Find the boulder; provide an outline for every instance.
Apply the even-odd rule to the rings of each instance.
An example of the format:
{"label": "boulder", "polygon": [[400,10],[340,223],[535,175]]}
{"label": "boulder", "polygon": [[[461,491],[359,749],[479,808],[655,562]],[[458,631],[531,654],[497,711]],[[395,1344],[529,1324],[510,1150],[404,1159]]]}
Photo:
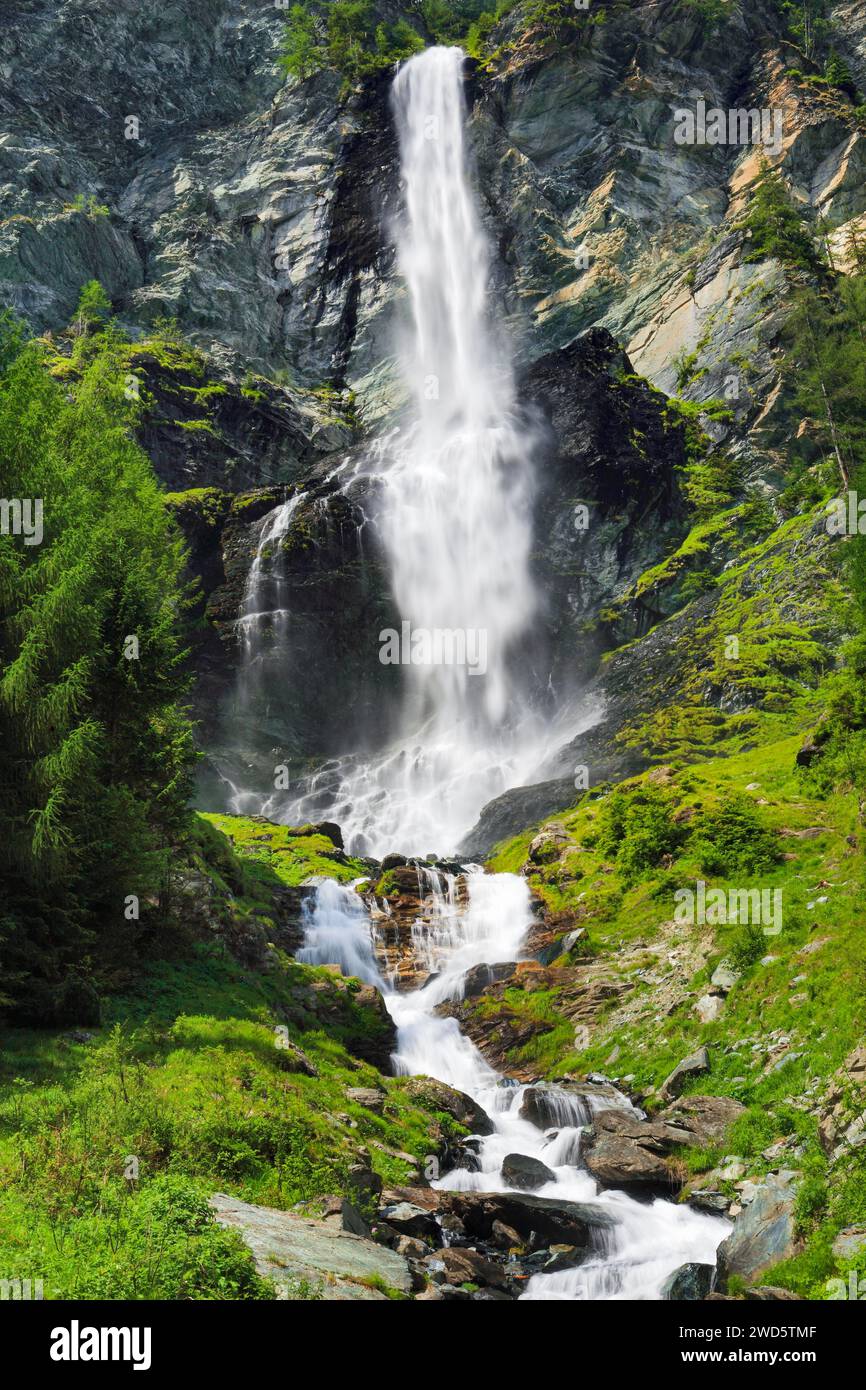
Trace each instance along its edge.
{"label": "boulder", "polygon": [[296,1214],[247,1203],[218,1192],[209,1199],[219,1225],[238,1232],[253,1255],[258,1272],[281,1287],[286,1297],[300,1297],[307,1288],[316,1289],[316,1296],[326,1301],[365,1300],[384,1300],[387,1296],[374,1286],[378,1281],[406,1295],[412,1290],[412,1276],[407,1262],[402,1256],[360,1235],[337,1228],[331,1223],[301,1217]]}
{"label": "boulder", "polygon": [[686,1263],[677,1268],[664,1282],[661,1291],[662,1299],[676,1301],[702,1301],[711,1292],[715,1275],[715,1266],[701,1263]]}
{"label": "boulder", "polygon": [[519,1233],[498,1220],[493,1220],[489,1241],[498,1249],[509,1250],[523,1246],[523,1240]]}
{"label": "boulder", "polygon": [[353,1007],[348,1015],[343,1008],[344,1035],[345,1045],[357,1057],[373,1066],[383,1074],[391,1074],[391,1057],[397,1046],[397,1029],[380,992],[372,985],[363,985],[351,998]]}
{"label": "boulder", "polygon": [[429,1248],[425,1242],[418,1238],[404,1235],[400,1235],[394,1243],[393,1247],[397,1253],[408,1259],[425,1259],[429,1253]]}
{"label": "boulder", "polygon": [[582,1142],[582,1152],[587,1169],[604,1186],[666,1189],[680,1184],[672,1170],[669,1160],[678,1148],[685,1146],[704,1146],[722,1140],[730,1125],[745,1109],[740,1103],[728,1097],[688,1096],[676,1101],[651,1121],[643,1119],[633,1110],[607,1109],[596,1113],[591,1129]]}
{"label": "boulder", "polygon": [[515,962],[505,962],[490,965],[482,963],[475,966],[467,971],[463,979],[463,992],[464,998],[472,998],[479,995],[492,984],[507,979],[515,973]]}
{"label": "boulder", "polygon": [[716,1215],[726,1215],[731,1204],[730,1199],[722,1192],[709,1188],[696,1188],[691,1191],[686,1199],[688,1205],[697,1210]]}
{"label": "boulder", "polygon": [[321,835],[329,839],[337,850],[344,850],[344,845],[341,828],[337,823],[326,822],[313,823],[293,829],[292,833],[297,836],[314,835]]}
{"label": "boulder", "polygon": [[563,825],[557,822],[553,822],[543,828],[530,844],[528,853],[530,861],[534,864],[542,865],[550,863],[558,859],[563,850],[570,842],[569,837]]}
{"label": "boulder", "polygon": [[494,1132],[494,1124],[482,1107],[468,1095],[432,1078],[411,1078],[405,1085],[405,1093],[428,1108],[443,1111],[474,1134],[488,1136]]}
{"label": "boulder", "polygon": [[488,1259],[472,1248],[447,1247],[427,1256],[425,1264],[437,1282],[458,1285],[469,1283],[506,1287],[510,1278],[502,1266]]}
{"label": "boulder", "polygon": [[340,1202],[339,1221],[342,1230],[367,1238],[371,1238],[371,1232],[366,1222],[356,1206],[344,1199]]}
{"label": "boulder", "polygon": [[393,869],[405,867],[408,862],[405,856],[395,853],[390,853],[385,856],[381,863],[382,874]]}
{"label": "boulder", "polygon": [[794,1208],[797,1190],[796,1175],[788,1172],[770,1176],[756,1188],[752,1201],[738,1214],[732,1232],[720,1245],[717,1254],[717,1266],[720,1282],[723,1288],[731,1275],[737,1275],[748,1281],[753,1280],[769,1267],[794,1255],[798,1248],[795,1232]]}
{"label": "boulder", "polygon": [[724,1011],[724,998],[722,994],[712,992],[701,995],[694,1006],[694,1010],[704,1024],[716,1021]]}
{"label": "boulder", "polygon": [[545,1273],[557,1273],[577,1267],[587,1259],[587,1251],[571,1245],[553,1244],[550,1248],[550,1257],[545,1263],[543,1268]]}
{"label": "boulder", "polygon": [[838,1260],[850,1260],[866,1254],[866,1229],[862,1226],[850,1226],[841,1230],[835,1238],[832,1247],[832,1252]]}
{"label": "boulder", "polygon": [[410,1202],[399,1202],[382,1206],[378,1209],[378,1215],[390,1227],[403,1235],[419,1239],[438,1237],[439,1228],[435,1218],[431,1212]]}
{"label": "boulder", "polygon": [[556,1174],[538,1159],[520,1154],[509,1154],[503,1161],[501,1170],[502,1180],[510,1187],[526,1191],[534,1191],[547,1183],[556,1181]]}
{"label": "boulder", "polygon": [[371,1199],[378,1198],[382,1190],[382,1179],[370,1165],[369,1156],[365,1154],[365,1160],[350,1165],[347,1174],[347,1181],[352,1193],[357,1195],[361,1206],[366,1206]]}
{"label": "boulder", "polygon": [[585,928],[581,927],[568,932],[561,940],[558,944],[559,951],[564,954],[571,952],[578,943],[586,934]]}
{"label": "boulder", "polygon": [[722,960],[712,974],[710,983],[716,989],[727,994],[734,986],[740,978],[740,972],[733,967],[727,960]]}
{"label": "boulder", "polygon": [[347,1088],[346,1095],[347,1099],[354,1104],[358,1105],[378,1114],[382,1113],[385,1098],[385,1094],[380,1089],[361,1087]]}
{"label": "boulder", "polygon": [[537,1248],[555,1243],[568,1244],[584,1249],[600,1248],[604,1244],[605,1236],[618,1222],[611,1212],[597,1204],[566,1201],[514,1193],[439,1192],[440,1210],[458,1215],[468,1236],[484,1240],[492,1237],[494,1222],[516,1232],[521,1241]]}
{"label": "boulder", "polygon": [[586,1168],[605,1187],[648,1188],[664,1191],[679,1185],[666,1160],[677,1141],[671,1139],[664,1123],[643,1121],[632,1111],[610,1109],[599,1113],[583,1145],[583,1155]]}
{"label": "boulder", "polygon": [[746,1110],[744,1105],[730,1097],[705,1096],[692,1094],[677,1100],[658,1115],[657,1119],[665,1124],[670,1131],[674,1130],[682,1132],[684,1143],[706,1147],[713,1143],[722,1141],[731,1125]]}
{"label": "boulder", "polygon": [[663,1082],[659,1092],[663,1099],[673,1099],[680,1095],[687,1082],[696,1076],[710,1072],[710,1059],[707,1047],[701,1047],[697,1051],[681,1061]]}

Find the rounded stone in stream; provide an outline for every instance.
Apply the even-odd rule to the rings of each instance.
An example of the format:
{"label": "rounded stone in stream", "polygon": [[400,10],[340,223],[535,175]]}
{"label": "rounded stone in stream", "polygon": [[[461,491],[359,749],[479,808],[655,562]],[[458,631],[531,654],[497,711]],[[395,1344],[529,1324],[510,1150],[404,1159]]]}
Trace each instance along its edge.
{"label": "rounded stone in stream", "polygon": [[385,856],[381,863],[381,871],[384,873],[396,868],[400,868],[406,866],[408,861],[405,856],[397,853],[390,853]]}
{"label": "rounded stone in stream", "polygon": [[510,1187],[525,1191],[534,1191],[547,1183],[557,1180],[554,1172],[538,1159],[522,1154],[515,1153],[506,1156],[502,1164],[501,1172],[503,1181]]}
{"label": "rounded stone in stream", "polygon": [[697,1263],[686,1263],[677,1268],[665,1281],[661,1290],[661,1299],[677,1301],[702,1301],[711,1292],[715,1274],[715,1265]]}

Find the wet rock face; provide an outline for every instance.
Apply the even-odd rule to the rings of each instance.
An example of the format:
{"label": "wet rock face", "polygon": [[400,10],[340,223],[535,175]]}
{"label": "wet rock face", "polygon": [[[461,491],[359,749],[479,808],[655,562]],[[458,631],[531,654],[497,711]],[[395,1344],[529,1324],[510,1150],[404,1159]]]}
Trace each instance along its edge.
{"label": "wet rock face", "polygon": [[688,1263],[677,1268],[664,1282],[661,1292],[662,1299],[678,1301],[696,1301],[705,1299],[712,1289],[715,1273],[715,1266],[696,1263]]}
{"label": "wet rock face", "polygon": [[[414,1187],[404,1187],[383,1192],[374,1230],[378,1239],[407,1258],[418,1289],[425,1287],[420,1299],[518,1299],[532,1274],[572,1269],[606,1247],[616,1222],[615,1215],[595,1204],[556,1201],[520,1192],[496,1193],[450,1192]],[[466,1284],[481,1286],[471,1295]]]}
{"label": "wet rock face", "polygon": [[[257,0],[165,0],[158,17],[127,0],[95,13],[86,0],[31,0],[0,32],[0,60],[6,81],[0,114],[0,177],[11,221],[0,234],[0,274],[17,306],[41,329],[66,323],[83,279],[102,279],[124,319],[138,324],[170,311],[196,340],[263,370],[286,366],[307,387],[340,380],[358,389],[367,422],[389,413],[396,401],[387,322],[395,290],[389,229],[399,190],[386,73],[345,99],[336,73],[287,82],[278,62],[285,11]],[[724,108],[773,106],[785,111],[784,165],[801,197],[838,229],[865,211],[863,142],[844,97],[792,84],[775,5],[759,0],[733,12],[720,29],[671,5],[635,5],[565,42],[540,28],[489,76],[466,74],[480,198],[496,252],[493,274],[526,362],[562,348],[599,322],[624,343],[637,369],[668,392],[676,387],[675,354],[698,349],[703,376],[687,389],[697,397],[717,394],[734,347],[753,362],[737,410],[748,416],[773,372],[767,348],[774,314],[745,291],[767,277],[767,267],[748,265],[723,220],[757,171],[759,150],[675,145],[673,111],[699,96]],[[861,6],[836,6],[840,47],[862,82],[866,29]],[[110,208],[108,217],[63,210],[80,194]],[[516,36],[522,21],[516,12],[502,25],[502,39]],[[399,7],[381,0],[376,10],[392,18]]]}
{"label": "wet rock face", "polygon": [[[429,946],[441,924],[442,895],[448,890],[445,874],[418,861],[412,861],[389,869],[365,896],[371,913],[382,974],[394,981],[396,989],[407,990],[421,987],[435,978],[438,967],[435,949]],[[468,904],[468,890],[465,874],[458,873],[454,885],[454,907],[459,912],[465,911]]]}
{"label": "wet rock face", "polygon": [[[643,384],[627,381],[635,369],[614,339],[603,329],[592,329],[572,344],[535,362],[523,382],[524,397],[535,405],[545,426],[548,449],[539,472],[540,488],[536,504],[537,555],[535,580],[545,597],[557,634],[558,659],[554,667],[556,680],[576,683],[579,673],[569,668],[566,653],[579,648],[585,673],[588,656],[586,630],[599,622],[600,613],[620,598],[642,573],[671,552],[687,530],[686,505],[680,489],[679,474],[686,460],[682,426],[669,423],[663,412],[663,400]],[[661,614],[638,600],[621,620],[617,641],[630,641],[658,621]],[[611,641],[602,631],[595,638],[597,652]]]}
{"label": "wet rock face", "polygon": [[520,1117],[544,1130],[563,1125],[578,1126],[590,1124],[594,1110],[623,1100],[613,1086],[596,1085],[586,1082],[559,1081],[555,1083],[539,1083],[527,1088],[522,1098],[519,1111]]}
{"label": "wet rock face", "polygon": [[[777,265],[750,263],[744,238],[731,226],[760,167],[755,148],[676,146],[673,111],[703,96],[711,105],[779,108],[786,123],[781,165],[801,203],[839,238],[866,216],[866,144],[845,96],[794,84],[774,5],[757,0],[735,10],[720,30],[669,5],[635,5],[565,42],[539,31],[488,74],[466,72],[478,194],[493,247],[492,284],[518,352],[520,404],[538,430],[535,572],[546,607],[524,654],[539,684],[586,681],[601,650],[638,640],[596,677],[591,696],[606,722],[537,773],[538,785],[511,792],[489,807],[465,846],[476,853],[573,801],[572,767],[585,763],[597,781],[627,776],[646,762],[645,752],[616,738],[623,725],[646,713],[646,692],[668,690],[685,663],[680,639],[714,607],[712,595],[655,628],[673,609],[670,593],[633,597],[610,619],[610,605],[682,538],[686,518],[677,482],[683,439],[663,421],[662,402],[628,376],[634,371],[696,403],[723,394],[736,358],[735,424],[717,430],[759,486],[774,490],[793,421],[773,385],[784,278]],[[84,0],[32,0],[0,30],[0,184],[4,189],[0,276],[3,295],[40,330],[67,324],[84,280],[101,279],[121,321],[135,335],[165,313],[209,353],[213,379],[230,388],[212,406],[214,433],[191,430],[157,364],[142,364],[158,405],[141,436],[162,480],[173,490],[213,485],[226,492],[317,482],[357,442],[392,421],[402,399],[393,363],[393,328],[403,310],[388,228],[400,198],[387,74],[345,98],[334,73],[287,83],[277,64],[285,11],[257,0],[165,0],[158,15],[126,0],[98,13]],[[372,742],[388,724],[390,685],[376,659],[375,634],[387,605],[387,581],[334,501],[308,521],[310,584],[295,574],[293,644],[310,695],[291,691],[264,747],[238,750],[240,758],[261,759],[278,743],[285,756],[327,758],[334,753],[348,699]],[[204,564],[226,564],[209,616],[223,633],[234,620],[250,544],[221,528]],[[199,707],[210,733],[233,680],[231,645],[203,644]],[[835,10],[842,53],[863,86],[866,19],[861,5]],[[248,368],[293,385],[270,384],[253,400],[239,386]],[[349,510],[369,516],[374,508],[353,492]],[[326,605],[340,628],[323,643]],[[503,38],[518,36],[516,10],[503,27]],[[579,505],[590,512],[587,530],[574,526]]]}
{"label": "wet rock face", "polygon": [[[0,274],[16,307],[40,330],[67,323],[84,281],[99,278],[126,323],[149,323],[157,314],[177,315],[185,333],[220,356],[271,373],[291,362],[293,379],[313,388],[350,372],[356,379],[376,369],[389,352],[381,341],[381,308],[389,292],[391,253],[388,228],[397,186],[386,74],[345,103],[339,76],[323,72],[305,84],[287,83],[278,63],[286,9],[249,0],[166,0],[156,25],[152,13],[125,2],[96,13],[81,0],[62,6],[36,0],[0,33],[0,64],[14,82],[0,113],[0,182],[15,186],[9,211],[29,220],[5,227],[0,242]],[[82,194],[85,211],[65,211]]]}

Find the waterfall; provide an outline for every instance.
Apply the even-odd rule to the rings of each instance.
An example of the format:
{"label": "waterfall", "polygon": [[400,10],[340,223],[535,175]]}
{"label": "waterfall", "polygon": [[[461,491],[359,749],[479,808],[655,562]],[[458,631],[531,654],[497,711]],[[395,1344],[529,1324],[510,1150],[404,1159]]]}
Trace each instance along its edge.
{"label": "waterfall", "polygon": [[[517,426],[510,369],[497,345],[487,309],[488,251],[469,182],[460,49],[433,48],[411,59],[395,76],[394,101],[405,193],[405,215],[397,235],[400,269],[408,290],[412,324],[401,357],[412,408],[409,421],[379,443],[370,466],[380,485],[381,504],[376,521],[389,559],[396,607],[411,631],[483,634],[484,671],[465,663],[425,660],[406,666],[402,724],[392,745],[376,756],[347,758],[326,773],[340,783],[327,816],[340,822],[352,848],[363,852],[452,850],[485,801],[538,765],[541,735],[521,690],[519,651],[537,608],[530,575],[531,443]],[[604,1105],[630,1106],[618,1092],[583,1101],[562,1090],[546,1092],[558,1127],[546,1133],[519,1113],[526,1088],[500,1075],[438,1005],[463,998],[466,973],[477,966],[519,961],[533,914],[525,878],[470,869],[459,892],[455,875],[418,865],[421,906],[410,935],[417,963],[431,977],[423,987],[401,993],[380,974],[369,917],[354,888],[322,880],[305,914],[305,941],[299,959],[338,967],[381,989],[397,1029],[396,1072],[429,1075],[470,1095],[490,1116],[494,1133],[477,1140],[478,1169],[459,1168],[438,1179],[442,1188],[496,1192],[509,1190],[501,1169],[508,1154],[538,1157],[553,1173],[537,1195],[567,1201],[597,1202],[616,1222],[580,1268],[532,1277],[523,1296],[531,1300],[658,1298],[663,1279],[683,1262],[711,1263],[728,1223],[664,1200],[644,1205],[617,1191],[601,1191],[580,1161],[581,1128]],[[314,781],[305,795],[281,811],[281,818],[299,824],[331,789]],[[258,587],[262,570],[256,563],[250,584]]]}
{"label": "waterfall", "polygon": [[531,541],[529,442],[516,428],[510,368],[498,358],[487,319],[488,251],[469,184],[464,138],[463,55],[459,49],[433,48],[403,66],[394,81],[393,101],[399,135],[406,210],[397,238],[400,268],[409,290],[414,328],[403,356],[403,370],[413,401],[414,420],[407,431],[392,437],[383,450],[382,471],[386,486],[381,528],[389,557],[397,610],[413,629],[484,633],[486,671],[475,673],[466,665],[426,662],[408,667],[407,730],[428,727],[432,735],[451,732],[454,768],[459,767],[479,737],[487,740],[503,726],[515,693],[509,656],[536,611],[529,569]]}
{"label": "waterfall", "polygon": [[[523,697],[519,649],[538,607],[529,568],[532,539],[532,438],[517,422],[510,362],[492,326],[488,293],[489,253],[471,185],[466,145],[462,50],[438,47],[417,55],[399,70],[393,84],[393,107],[399,140],[405,211],[395,233],[399,267],[408,292],[409,318],[398,354],[410,407],[406,422],[377,443],[363,467],[376,476],[381,502],[375,521],[388,559],[395,606],[411,642],[409,664],[404,663],[402,715],[391,746],[373,757],[345,759],[337,793],[326,814],[342,823],[348,845],[357,852],[379,854],[391,849],[452,852],[487,800],[525,779],[538,761],[540,732]],[[316,783],[287,812],[300,821],[315,803]]]}
{"label": "waterfall", "polygon": [[304,946],[297,954],[297,960],[311,964],[337,964],[345,976],[353,976],[384,991],[384,985],[375,957],[368,918],[362,901],[353,888],[329,879],[317,881],[315,898],[305,901],[302,911],[302,923],[304,930]]}
{"label": "waterfall", "polygon": [[[247,576],[237,624],[240,654],[238,678],[228,719],[233,734],[254,729],[257,733],[266,732],[270,723],[271,693],[284,686],[287,678],[286,659],[289,613],[286,594],[287,585],[280,548],[304,493],[296,493],[267,513],[260,523],[255,554]],[[236,814],[272,814],[277,808],[275,796],[263,794],[255,778],[251,789],[249,777],[242,785],[235,781],[228,770],[223,769],[222,774],[229,787],[229,810]]]}

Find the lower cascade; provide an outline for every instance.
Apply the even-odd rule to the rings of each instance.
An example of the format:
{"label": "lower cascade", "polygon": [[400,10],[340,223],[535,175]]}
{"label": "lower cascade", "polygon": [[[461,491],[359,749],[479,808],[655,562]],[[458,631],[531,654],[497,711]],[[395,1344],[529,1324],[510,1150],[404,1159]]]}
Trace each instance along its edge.
{"label": "lower cascade", "polygon": [[307,914],[305,942],[298,958],[313,964],[339,964],[344,971],[379,987],[397,1028],[397,1049],[392,1060],[397,1074],[427,1075],[469,1096],[489,1117],[493,1132],[471,1139],[478,1162],[475,1171],[457,1166],[432,1183],[441,1190],[491,1193],[522,1192],[503,1172],[504,1161],[518,1155],[543,1164],[553,1177],[533,1188],[533,1196],[563,1203],[593,1204],[607,1220],[592,1231],[595,1252],[576,1267],[531,1276],[520,1298],[533,1301],[658,1299],[666,1278],[682,1264],[714,1264],[716,1248],[730,1229],[730,1223],[660,1198],[645,1204],[617,1190],[602,1191],[580,1161],[581,1131],[600,1109],[613,1107],[639,1114],[624,1095],[613,1087],[599,1088],[600,1095],[577,1098],[564,1089],[547,1087],[544,1100],[558,1123],[545,1131],[520,1115],[527,1086],[511,1081],[492,1068],[452,1018],[438,1016],[436,1006],[462,997],[466,973],[475,967],[517,958],[532,916],[526,882],[514,874],[486,874],[474,865],[466,873],[466,901],[456,891],[456,875],[443,873],[444,887],[431,882],[435,920],[416,941],[419,964],[430,971],[421,987],[399,992],[381,974],[372,926],[355,888],[326,880],[318,884]]}

